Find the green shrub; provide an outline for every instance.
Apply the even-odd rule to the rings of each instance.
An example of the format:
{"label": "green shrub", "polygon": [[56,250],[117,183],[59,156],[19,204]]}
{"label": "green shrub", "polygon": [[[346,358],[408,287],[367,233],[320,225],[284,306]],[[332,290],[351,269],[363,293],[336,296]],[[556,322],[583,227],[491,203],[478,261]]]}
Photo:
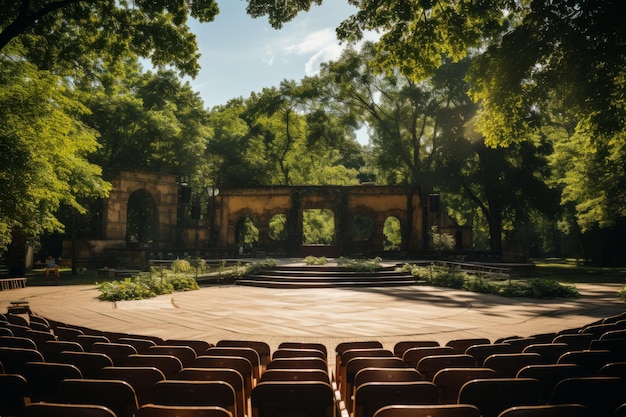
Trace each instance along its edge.
{"label": "green shrub", "polygon": [[444,287],[455,288],[459,289],[463,287],[467,279],[467,274],[460,271],[454,270],[448,271],[434,271],[431,276],[427,281],[432,285]]}
{"label": "green shrub", "polygon": [[322,257],[307,256],[304,260],[306,265],[325,265],[327,262],[327,258],[322,256]]}
{"label": "green shrub", "polygon": [[546,297],[563,297],[572,298],[579,297],[580,294],[573,285],[563,285],[556,281],[545,279],[533,279],[528,282],[528,284],[534,296],[539,298]]}
{"label": "green shrub", "polygon": [[252,274],[264,271],[274,269],[277,264],[276,260],[269,258],[264,259],[266,260],[251,263],[246,265],[244,274]]}
{"label": "green shrub", "polygon": [[623,300],[626,301],[626,287],[625,285],[618,293],[619,297]]}
{"label": "green shrub", "polygon": [[116,281],[97,283],[99,293],[99,299],[110,301],[135,300],[149,298],[164,294],[169,294],[175,291],[194,290],[199,289],[197,281],[190,274],[174,273],[171,269],[152,268],[151,272],[144,272],[128,277],[121,281]]}
{"label": "green shrub", "polygon": [[380,264],[383,260],[379,257],[371,259],[359,260],[342,257],[340,257],[337,263],[338,265],[350,270],[358,272],[373,272],[380,269]]}
{"label": "green shrub", "polygon": [[193,270],[189,261],[185,259],[176,259],[176,260],[172,262],[171,269],[173,272],[178,273],[185,273],[190,272]]}

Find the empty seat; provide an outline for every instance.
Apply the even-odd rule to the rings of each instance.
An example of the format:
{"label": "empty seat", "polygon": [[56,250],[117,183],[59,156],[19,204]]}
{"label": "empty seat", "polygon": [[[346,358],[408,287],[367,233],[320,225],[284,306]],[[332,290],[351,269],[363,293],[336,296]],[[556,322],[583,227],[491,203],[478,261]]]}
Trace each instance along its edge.
{"label": "empty seat", "polygon": [[112,360],[106,355],[101,353],[87,352],[83,352],[63,351],[58,354],[58,361],[61,363],[66,363],[74,365],[80,370],[84,378],[97,378],[99,372],[102,368],[114,365]]}
{"label": "empty seat", "polygon": [[24,364],[21,374],[25,377],[31,390],[31,400],[34,402],[54,402],[58,400],[58,384],[65,379],[78,379],[82,378],[82,374],[76,366],[69,364],[42,362],[29,362]]}
{"label": "empty seat", "polygon": [[151,347],[143,354],[171,355],[177,357],[181,362],[184,367],[190,367],[195,360],[197,356],[195,350],[188,346],[166,345],[156,345]]}
{"label": "empty seat", "polygon": [[155,367],[127,366],[114,366],[102,368],[98,374],[98,379],[117,380],[127,381],[133,387],[139,404],[145,404],[153,401],[153,394],[152,389],[155,384],[160,381],[165,380],[165,374]]}
{"label": "empty seat", "polygon": [[468,381],[476,379],[480,379],[497,378],[496,372],[489,368],[481,368],[471,367],[469,368],[445,368],[436,373],[433,379],[433,383],[437,386],[439,393],[439,402],[442,404],[452,404],[457,402],[459,392],[462,386]]}
{"label": "empty seat", "polygon": [[425,380],[432,381],[437,372],[445,368],[465,368],[474,366],[475,362],[473,357],[471,355],[463,354],[453,354],[451,355],[444,355],[426,356],[419,361],[417,365],[417,370],[424,376]]}
{"label": "empty seat", "polygon": [[246,394],[249,396],[254,385],[254,381],[252,364],[246,358],[240,357],[216,356],[200,356],[194,361],[193,368],[222,369],[231,369],[235,370],[240,374],[241,374],[244,380],[244,386]]}
{"label": "empty seat", "polygon": [[564,343],[568,345],[570,351],[579,350],[585,350],[589,349],[591,341],[597,338],[592,334],[577,333],[575,334],[562,334],[555,337],[552,343]]}
{"label": "empty seat", "polygon": [[601,368],[612,360],[612,353],[607,350],[596,350],[592,351],[586,350],[584,351],[573,351],[567,352],[560,357],[557,363],[560,364],[575,364],[579,366],[584,374],[588,376],[595,376]]}
{"label": "empty seat", "polygon": [[569,347],[566,343],[542,343],[540,344],[532,344],[523,349],[522,353],[537,353],[542,357],[545,364],[556,364],[560,356],[571,349]]}
{"label": "empty seat", "polygon": [[385,406],[402,404],[409,405],[424,405],[428,404],[432,405],[437,404],[438,398],[437,388],[433,383],[425,381],[419,381],[415,382],[371,382],[360,385],[355,391],[354,396],[353,412],[354,417],[373,417],[375,412]]}
{"label": "empty seat", "polygon": [[413,340],[409,341],[402,341],[398,342],[394,345],[393,352],[395,356],[402,358],[405,351],[411,348],[426,347],[435,347],[440,346],[439,342],[432,340]]}
{"label": "empty seat", "polygon": [[294,416],[303,415],[310,417],[333,417],[335,406],[333,389],[329,384],[322,382],[285,382],[270,381],[259,383],[253,390],[251,395],[252,417],[269,417],[281,415],[290,415]]}
{"label": "empty seat", "polygon": [[78,342],[57,340],[47,341],[38,349],[43,355],[46,361],[51,362],[59,362],[60,358],[60,353],[67,351],[83,352],[84,351],[82,347]]}
{"label": "empty seat", "polygon": [[30,403],[30,389],[27,381],[22,375],[16,374],[0,374],[0,397],[0,415],[5,416],[14,416],[19,415],[26,405]]}
{"label": "empty seat", "polygon": [[354,390],[354,379],[356,375],[360,370],[371,367],[388,368],[406,368],[405,364],[403,360],[394,356],[388,357],[357,357],[352,359],[346,364],[340,388],[341,398],[345,401],[348,411],[352,411],[353,400],[351,400]]}
{"label": "empty seat", "polygon": [[76,379],[65,379],[59,383],[59,402],[73,404],[89,404],[100,405],[109,408],[115,413],[116,417],[133,417],[138,407],[137,399],[134,390],[130,384],[124,381],[118,380]]}
{"label": "empty seat", "polygon": [[132,354],[125,360],[126,366],[137,367],[154,367],[160,370],[165,375],[166,379],[173,379],[183,367],[183,366],[180,360],[174,356],[170,355],[164,355]]}
{"label": "empty seat", "polygon": [[147,404],[140,407],[136,412],[135,417],[233,417],[231,412],[222,407],[212,406],[169,406],[153,404]]}
{"label": "empty seat", "polygon": [[620,377],[626,379],[626,362],[612,362],[614,363],[609,363],[603,366],[598,372],[598,376],[613,376]]}
{"label": "empty seat", "polygon": [[451,404],[444,405],[393,405],[382,407],[374,413],[374,417],[481,417],[482,415],[479,409],[473,405]]}
{"label": "empty seat", "polygon": [[593,340],[590,346],[590,350],[607,350],[611,351],[612,355],[612,361],[617,362],[626,361],[626,339],[614,338],[616,339],[609,339]]}
{"label": "empty seat", "polygon": [[526,406],[514,407],[507,409],[501,413],[498,417],[592,417],[587,408],[579,404],[565,404],[561,405],[546,405]]}
{"label": "empty seat", "polygon": [[620,330],[614,330],[606,332],[600,336],[600,340],[613,339],[625,339],[626,337],[626,332],[625,328]]}
{"label": "empty seat", "polygon": [[80,335],[84,335],[83,331],[79,329],[65,326],[56,326],[53,331],[60,341],[61,340],[72,341],[76,341],[76,337]]}
{"label": "empty seat", "polygon": [[222,381],[213,381],[165,380],[155,384],[153,388],[154,403],[162,405],[206,406],[218,406],[226,409],[231,412],[233,416],[237,416],[237,406],[236,393],[231,385]]}
{"label": "empty seat", "polygon": [[494,369],[499,377],[515,377],[520,369],[526,366],[531,365],[543,364],[544,362],[540,354],[536,353],[511,353],[509,354],[495,354],[486,358],[483,365],[484,367]]}
{"label": "empty seat", "polygon": [[30,339],[25,337],[5,336],[0,336],[0,347],[6,347],[21,348],[34,350],[38,349],[34,341]]}
{"label": "empty seat", "polygon": [[581,368],[574,364],[547,364],[545,365],[531,365],[521,368],[516,376],[518,378],[533,378],[538,380],[542,383],[543,387],[541,398],[543,402],[548,402],[553,390],[557,383],[567,378],[583,376],[583,372]]}
{"label": "empty seat", "polygon": [[26,332],[25,336],[33,341],[36,345],[39,350],[46,341],[52,341],[57,340],[56,336],[48,331],[30,330]]}
{"label": "empty seat", "polygon": [[204,354],[208,348],[215,346],[208,342],[202,340],[190,339],[189,340],[185,339],[165,339],[162,344],[168,346],[187,346],[192,348],[196,353],[196,357]]}
{"label": "empty seat", "polygon": [[243,357],[249,360],[253,367],[254,378],[258,380],[260,377],[261,370],[261,366],[260,357],[258,353],[255,349],[248,347],[241,347],[221,346],[218,344],[217,346],[207,349],[204,355],[209,356],[238,356]]}
{"label": "empty seat", "polygon": [[326,361],[320,358],[280,358],[272,360],[267,364],[267,369],[318,369],[323,371],[328,372],[328,365]]}
{"label": "empty seat", "polygon": [[535,379],[527,378],[493,378],[489,379],[477,379],[469,381],[463,385],[459,393],[458,404],[471,404],[477,406],[482,412],[484,417],[497,417],[499,413],[511,407],[541,404],[542,387],[541,382]]}
{"label": "empty seat", "polygon": [[471,346],[467,349],[465,353],[473,356],[475,360],[476,366],[484,366],[484,362],[486,358],[494,354],[517,353],[517,348],[511,345],[504,343],[498,344],[489,344],[475,345]]}
{"label": "empty seat", "polygon": [[128,337],[120,337],[117,342],[119,343],[128,344],[132,346],[136,349],[139,354],[145,353],[151,346],[155,346],[157,342],[147,339]]}
{"label": "empty seat", "polygon": [[449,346],[437,346],[435,347],[425,347],[411,348],[406,350],[402,357],[402,359],[408,367],[417,367],[417,365],[421,359],[427,356],[443,355],[447,355],[456,354],[457,352],[453,347]]}
{"label": "empty seat", "polygon": [[448,341],[445,346],[451,347],[458,353],[465,353],[467,349],[471,346],[476,345],[482,345],[491,343],[489,339],[485,338],[466,338],[462,339],[456,339]]}
{"label": "empty seat", "polygon": [[96,343],[108,343],[111,341],[107,337],[100,335],[84,334],[76,336],[75,341],[81,345],[85,351],[90,351],[93,344]]}
{"label": "empty seat", "polygon": [[237,416],[242,417],[247,414],[247,403],[250,392],[246,392],[244,378],[239,372],[234,369],[218,368],[183,368],[178,374],[176,378],[180,380],[213,381],[222,381],[227,383],[235,390]]}
{"label": "empty seat", "polygon": [[236,340],[221,340],[216,343],[216,347],[248,347],[254,349],[257,353],[259,357],[260,362],[260,366],[264,369],[267,364],[270,360],[271,354],[270,350],[270,346],[265,342],[258,341]]}
{"label": "empty seat", "polygon": [[327,349],[325,345],[321,343],[311,342],[281,342],[278,347],[278,349],[286,348],[297,349],[313,349],[317,350],[322,351],[325,357],[329,356],[328,355]]}
{"label": "empty seat", "polygon": [[100,342],[95,342],[91,347],[91,352],[97,353],[101,353],[109,356],[113,362],[115,366],[123,366],[126,360],[130,355],[138,353],[135,347],[129,344],[122,343]]}
{"label": "empty seat", "polygon": [[71,404],[49,403],[33,403],[25,407],[19,417],[117,417],[114,412],[105,406],[86,404]]}
{"label": "empty seat", "polygon": [[326,361],[326,356],[323,351],[315,349],[305,348],[279,348],[273,352],[272,356],[272,360],[281,358],[314,357],[320,358]]}
{"label": "empty seat", "polygon": [[573,403],[585,405],[589,410],[591,415],[595,417],[611,417],[613,412],[626,400],[626,380],[618,377],[598,377],[588,377],[568,378],[561,381],[555,387],[550,400],[550,404],[568,404]]}
{"label": "empty seat", "polygon": [[367,382],[414,382],[423,380],[423,375],[413,368],[392,368],[368,367],[360,370],[355,374],[353,384],[355,388]]}
{"label": "empty seat", "polygon": [[281,381],[285,382],[292,381],[317,381],[331,383],[330,378],[327,372],[316,369],[270,369],[263,374],[260,381]]}
{"label": "empty seat", "polygon": [[20,374],[22,370],[23,365],[28,362],[44,362],[44,357],[39,351],[32,349],[9,347],[0,347],[0,363],[2,363],[4,367],[4,371],[9,374]]}

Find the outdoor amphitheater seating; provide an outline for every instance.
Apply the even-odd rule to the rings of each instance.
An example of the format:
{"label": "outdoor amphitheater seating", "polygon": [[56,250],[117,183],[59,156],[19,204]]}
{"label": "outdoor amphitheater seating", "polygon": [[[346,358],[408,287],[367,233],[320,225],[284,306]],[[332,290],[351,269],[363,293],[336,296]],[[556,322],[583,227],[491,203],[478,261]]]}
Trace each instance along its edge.
{"label": "outdoor amphitheater seating", "polygon": [[260,365],[263,370],[267,364],[270,360],[270,347],[267,343],[259,341],[235,340],[221,340],[216,343],[216,347],[239,347],[250,348],[256,351],[259,357]]}
{"label": "outdoor amphitheater seating", "polygon": [[0,325],[0,336],[8,336],[13,337],[14,335],[12,331],[8,328]]}
{"label": "outdoor amphitheater seating", "polygon": [[560,364],[570,363],[578,365],[582,370],[585,375],[591,376],[596,375],[601,368],[612,360],[612,355],[611,351],[605,350],[586,350],[584,351],[570,351],[563,354],[559,359],[557,363]]}
{"label": "outdoor amphitheater seating", "polygon": [[352,411],[353,400],[351,400],[354,392],[354,379],[356,375],[360,370],[371,367],[392,368],[404,368],[406,367],[404,363],[401,359],[394,356],[388,357],[356,357],[351,359],[345,366],[340,387],[341,396],[346,403],[346,407],[348,411]]}
{"label": "outdoor amphitheater seating", "polygon": [[269,381],[281,381],[285,382],[292,381],[314,381],[331,383],[330,377],[326,371],[315,369],[269,369],[262,376],[260,382]]}
{"label": "outdoor amphitheater seating", "polygon": [[184,367],[191,366],[195,360],[197,356],[195,350],[188,346],[160,345],[156,345],[150,347],[144,354],[150,355],[154,354],[161,355],[169,355],[174,356],[179,359]]}
{"label": "outdoor amphitheater seating", "polygon": [[22,369],[21,374],[27,380],[31,393],[31,402],[54,402],[58,400],[58,384],[65,379],[80,379],[84,376],[76,366],[69,364],[42,362],[27,362]]}
{"label": "outdoor amphitheater seating", "polygon": [[439,394],[439,403],[444,404],[453,404],[457,402],[459,392],[462,386],[468,381],[476,379],[480,379],[497,378],[496,372],[489,368],[483,368],[471,367],[469,368],[449,368],[443,369],[436,373],[433,379],[433,383],[437,386]]}
{"label": "outdoor amphitheater seating", "polygon": [[524,348],[523,353],[535,353],[539,354],[542,358],[545,364],[556,363],[561,355],[569,350],[569,346],[565,343],[539,343],[537,344],[532,344]]}
{"label": "outdoor amphitheater seating", "polygon": [[338,373],[339,367],[341,360],[341,356],[344,352],[348,350],[359,349],[381,349],[384,347],[380,341],[370,340],[363,341],[345,342],[339,343],[335,348],[335,356],[336,370],[335,370],[337,377],[339,377]]}
{"label": "outdoor amphitheater seating", "polygon": [[598,376],[613,376],[620,377],[626,379],[626,362],[613,362],[605,365],[598,371]]}
{"label": "outdoor amphitheater seating", "polygon": [[245,390],[244,378],[239,372],[233,369],[221,368],[183,368],[178,374],[176,379],[180,380],[201,381],[222,381],[230,385],[233,389],[235,393],[236,411],[236,417],[242,417],[246,415],[248,411],[247,403],[250,393]]}
{"label": "outdoor amphitheater seating", "polygon": [[90,351],[96,353],[101,353],[107,355],[113,362],[114,366],[123,366],[128,358],[131,354],[138,354],[137,350],[131,345],[123,343],[101,342],[95,342],[91,347]]}
{"label": "outdoor amphitheater seating", "polygon": [[166,379],[173,379],[183,367],[183,366],[180,360],[174,356],[157,354],[152,355],[146,354],[130,354],[125,362],[126,366],[137,367],[154,367],[160,370],[165,375]]}
{"label": "outdoor amphitheater seating", "polygon": [[321,343],[311,342],[281,342],[278,347],[278,349],[314,349],[323,352],[325,358],[328,354],[327,349],[325,345]]}
{"label": "outdoor amphitheater seating", "polygon": [[491,378],[487,379],[477,379],[469,381],[463,385],[459,393],[458,400],[458,404],[471,404],[477,406],[483,414],[483,417],[497,417],[500,413],[508,408],[516,406],[535,405],[541,405],[542,384],[539,380],[528,378]]}
{"label": "outdoor amphitheater seating", "polygon": [[287,358],[310,357],[317,357],[323,360],[326,360],[326,355],[320,350],[315,349],[291,348],[279,348],[272,353],[272,359]]}
{"label": "outdoor amphitheater seating", "polygon": [[59,403],[80,404],[89,404],[100,405],[108,408],[115,413],[116,417],[133,417],[138,407],[138,402],[134,390],[130,384],[124,381],[118,380],[76,379],[65,379],[59,383]]}
{"label": "outdoor amphitheater seating", "polygon": [[85,351],[90,351],[93,344],[98,342],[103,343],[108,343],[111,341],[106,337],[101,335],[84,334],[76,336],[75,341],[81,345]]}
{"label": "outdoor amphitheater seating", "polygon": [[38,349],[43,355],[46,361],[51,362],[59,362],[60,358],[60,353],[67,351],[82,352],[84,351],[82,347],[78,342],[61,340],[50,340],[52,341],[47,341]]}
{"label": "outdoor amphitheater seating", "polygon": [[623,329],[619,330],[614,330],[606,332],[600,336],[599,340],[614,339],[626,339],[626,329]]}
{"label": "outdoor amphitheater seating", "polygon": [[568,345],[570,351],[575,350],[585,350],[589,349],[592,340],[596,338],[593,334],[589,333],[578,333],[574,334],[561,334],[555,337],[552,343],[564,343]]}
{"label": "outdoor amphitheater seating", "polygon": [[479,409],[472,405],[450,404],[444,405],[394,405],[382,407],[374,413],[374,417],[481,417],[482,415]]}
{"label": "outdoor amphitheater seating", "polygon": [[402,341],[395,344],[393,348],[393,352],[395,356],[402,358],[405,351],[411,348],[426,347],[436,347],[441,345],[437,341],[429,340],[412,340],[408,341]]}
{"label": "outdoor amphitheater seating", "polygon": [[31,339],[36,345],[38,349],[47,341],[52,341],[57,340],[57,337],[48,331],[30,330],[25,333],[24,337]]}
{"label": "outdoor amphitheater seating", "polygon": [[140,407],[136,412],[135,417],[232,417],[232,413],[222,407],[212,406],[168,406],[152,404],[147,404]]}
{"label": "outdoor amphitheater seating", "polygon": [[385,406],[397,404],[418,405],[437,404],[438,395],[437,388],[433,383],[425,381],[418,381],[416,382],[368,382],[357,387],[354,393],[354,400],[352,408],[354,417],[372,417],[377,410]]}
{"label": "outdoor amphitheater seating", "polygon": [[547,405],[527,406],[513,407],[503,411],[498,417],[592,417],[587,408],[579,404],[564,404],[562,405]]}
{"label": "outdoor amphitheater seating", "polygon": [[125,381],[133,387],[137,400],[140,405],[149,403],[153,401],[153,394],[152,389],[155,384],[160,381],[165,380],[165,375],[158,369],[154,367],[128,366],[115,366],[102,368],[98,374],[98,379],[113,380],[120,380]]}
{"label": "outdoor amphitheater seating", "polygon": [[467,349],[471,346],[476,345],[490,344],[492,342],[486,338],[466,338],[464,339],[459,339],[451,340],[446,343],[446,346],[453,348],[457,353],[465,353]]}
{"label": "outdoor amphitheater seating", "polygon": [[591,415],[595,417],[611,417],[614,410],[622,404],[626,398],[626,380],[618,377],[612,377],[596,376],[594,377],[586,377],[568,378],[561,381],[556,385],[550,399],[550,404],[564,404],[573,403],[585,405],[589,410]]}
{"label": "outdoor amphitheater seating", "polygon": [[255,383],[252,365],[249,360],[243,357],[232,356],[199,356],[194,362],[192,367],[195,368],[218,369],[232,369],[238,372],[243,378],[246,395],[249,395]]}
{"label": "outdoor amphitheater seating", "polygon": [[58,326],[54,328],[54,333],[58,338],[60,340],[72,341],[76,341],[77,336],[85,334],[82,330],[76,328],[63,326]]}
{"label": "outdoor amphitheater seating", "polygon": [[27,405],[20,414],[20,417],[117,417],[113,411],[106,407],[98,405],[82,404],[67,404],[49,403],[35,403]]}
{"label": "outdoor amphitheater seating", "polygon": [[372,382],[412,382],[424,380],[423,375],[413,368],[390,368],[368,367],[360,370],[355,374],[353,383],[355,388],[365,383]]}
{"label": "outdoor amphitheater seating", "polygon": [[81,372],[84,378],[97,378],[99,372],[102,368],[114,365],[112,360],[106,355],[101,353],[85,352],[63,351],[58,354],[58,361],[61,363],[65,363],[75,365]]}
{"label": "outdoor amphitheater seating", "polygon": [[624,403],[618,407],[617,407],[612,416],[613,417],[626,417],[626,402]]}
{"label": "outdoor amphitheater seating", "polygon": [[29,323],[27,319],[26,319],[20,315],[16,314],[8,313],[6,316],[8,322],[12,324],[17,325],[29,327]]}
{"label": "outdoor amphitheater seating", "polygon": [[522,352],[524,348],[532,344],[538,343],[536,337],[530,336],[532,337],[520,337],[504,339],[500,343],[505,343],[511,346],[514,352],[515,353]]}
{"label": "outdoor amphitheater seating", "polygon": [[269,381],[261,382],[252,390],[251,403],[252,408],[251,417],[270,417],[280,415],[305,415],[309,417],[333,417],[335,413],[335,406],[333,389],[329,384],[322,382],[301,381],[297,382],[286,382]]}
{"label": "outdoor amphitheater seating", "polygon": [[475,366],[484,366],[484,362],[486,358],[492,355],[497,354],[513,353],[517,353],[517,348],[507,343],[500,343],[498,344],[482,344],[470,346],[465,353],[470,355],[474,357],[475,361]]}
{"label": "outdoor amphitheater seating", "polygon": [[148,339],[137,338],[131,337],[120,337],[117,342],[119,343],[128,344],[132,346],[136,349],[138,354],[142,354],[146,352],[151,346],[156,346],[156,342]]}
{"label": "outdoor amphitheater seating", "polygon": [[224,408],[231,412],[233,416],[239,415],[237,411],[237,403],[235,391],[231,385],[222,381],[214,381],[168,380],[156,382],[153,388],[154,403],[162,405],[179,406],[216,406]]}
{"label": "outdoor amphitheater seating", "polygon": [[0,347],[5,347],[20,348],[36,350],[37,348],[36,344],[32,340],[28,338],[23,337],[7,336],[0,336]]}
{"label": "outdoor amphitheater seating", "polygon": [[27,337],[27,332],[31,330],[30,327],[19,325],[13,324],[6,322],[2,324],[2,328],[3,327],[10,330],[13,336],[20,337]]}
{"label": "outdoor amphitheater seating", "polygon": [[498,377],[515,377],[520,369],[529,365],[542,364],[545,362],[539,353],[506,353],[504,354],[495,354],[486,358],[483,364],[484,367],[494,369],[498,375]]}
{"label": "outdoor amphitheater seating", "polygon": [[553,390],[557,383],[564,379],[574,377],[579,377],[584,375],[583,371],[578,365],[572,364],[547,364],[543,365],[530,365],[520,369],[516,376],[518,378],[531,378],[539,380],[543,384],[543,389],[540,398],[543,402],[547,403],[551,396]]}
{"label": "outdoor amphitheater seating", "polygon": [[451,355],[437,355],[424,357],[417,363],[417,371],[421,373],[426,381],[432,381],[436,373],[442,369],[447,368],[461,367],[461,368],[474,366],[474,359],[471,355],[463,354],[453,354]]}
{"label": "outdoor amphitheater seating", "polygon": [[171,339],[167,339],[163,341],[162,345],[171,346],[187,346],[192,348],[195,352],[197,356],[203,355],[208,348],[215,346],[210,343],[203,340],[193,340]]}
{"label": "outdoor amphitheater seating", "polygon": [[20,374],[23,366],[26,362],[44,362],[44,357],[40,352],[34,349],[17,348],[9,347],[0,347],[0,363],[3,364],[5,372],[9,374]]}
{"label": "outdoor amphitheater seating", "polygon": [[15,416],[19,414],[30,401],[30,389],[27,381],[22,375],[16,374],[6,374],[0,374],[0,391],[3,395],[0,395],[0,415],[5,416]]}
{"label": "outdoor amphitheater seating", "polygon": [[270,361],[267,366],[267,370],[278,369],[316,369],[328,372],[328,365],[326,361],[320,358],[314,357],[309,357],[305,358],[278,358]]}
{"label": "outdoor amphitheater seating", "polygon": [[236,356],[243,357],[249,360],[253,368],[253,376],[256,381],[260,378],[261,368],[260,357],[257,351],[250,347],[242,347],[222,346],[218,345],[207,349],[203,355],[214,356]]}
{"label": "outdoor amphitheater seating", "polygon": [[453,347],[449,346],[437,346],[433,347],[425,347],[411,348],[405,351],[402,357],[402,359],[408,367],[417,367],[417,365],[421,359],[427,356],[442,355],[449,355],[458,353]]}

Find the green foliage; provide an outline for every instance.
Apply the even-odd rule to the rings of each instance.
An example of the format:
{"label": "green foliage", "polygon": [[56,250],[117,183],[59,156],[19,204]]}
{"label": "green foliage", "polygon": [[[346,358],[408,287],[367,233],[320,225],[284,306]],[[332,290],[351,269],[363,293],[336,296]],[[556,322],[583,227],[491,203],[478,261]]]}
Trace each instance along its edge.
{"label": "green foliage", "polygon": [[[409,264],[404,264],[401,270],[424,280],[431,285],[460,289],[473,292],[510,297],[553,298],[551,297],[574,298],[581,296],[575,287],[570,285],[563,285],[554,280],[544,279],[532,279],[526,282],[516,282],[505,284],[492,282],[482,277],[468,274],[457,269],[436,267],[432,265],[427,267]],[[622,297],[626,297],[626,286],[622,291]]]}
{"label": "green foliage", "polygon": [[243,274],[253,274],[261,272],[266,270],[270,270],[276,267],[277,261],[270,258],[266,258],[265,260],[256,262],[250,263],[246,265]]}
{"label": "green foliage", "polygon": [[618,294],[621,299],[625,301],[626,301],[626,286],[624,287],[618,291]]}
{"label": "green foliage", "polygon": [[380,257],[378,257],[371,259],[360,259],[348,258],[341,256],[337,262],[338,266],[342,266],[348,270],[359,272],[373,272],[380,269],[382,260]]}
{"label": "green foliage", "polygon": [[322,257],[307,256],[304,260],[306,265],[325,265],[328,261],[326,257]]}
{"label": "green foliage", "polygon": [[455,246],[455,239],[452,235],[444,233],[439,233],[438,226],[435,225],[431,227],[430,235],[431,239],[431,248],[436,251],[446,251],[453,250]]}
{"label": "green foliage", "polygon": [[303,244],[318,244],[329,245],[334,242],[335,234],[335,229],[334,214],[332,210],[326,209],[308,209],[303,211]]}
{"label": "green foliage", "polygon": [[[162,269],[154,267],[150,272],[142,272],[121,281],[110,281],[96,284],[100,293],[99,299],[109,301],[134,300],[149,298],[178,291],[195,290],[199,289],[197,281],[188,273],[177,272],[173,269]],[[179,264],[185,263],[190,264],[186,261],[181,261]]]}
{"label": "green foliage", "polygon": [[185,259],[177,259],[172,262],[171,268],[174,273],[187,273],[192,271],[192,269],[191,265],[189,261]]}

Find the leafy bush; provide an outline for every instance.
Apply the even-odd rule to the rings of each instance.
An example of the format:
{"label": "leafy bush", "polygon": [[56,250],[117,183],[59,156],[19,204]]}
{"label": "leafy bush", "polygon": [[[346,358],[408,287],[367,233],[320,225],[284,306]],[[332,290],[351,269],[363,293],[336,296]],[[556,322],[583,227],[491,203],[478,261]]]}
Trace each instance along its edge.
{"label": "leafy bush", "polygon": [[337,263],[338,265],[350,270],[358,272],[373,272],[380,269],[380,264],[383,260],[379,257],[371,259],[359,260],[340,257]]}
{"label": "leafy bush", "polygon": [[114,281],[97,283],[99,293],[99,299],[110,301],[135,300],[149,298],[164,294],[169,294],[175,291],[192,290],[200,289],[197,282],[190,274],[176,273],[170,269],[153,268],[150,272],[142,272],[126,278],[121,281]]}
{"label": "leafy bush", "polygon": [[184,259],[177,259],[172,262],[171,269],[173,271],[176,273],[184,273],[191,272],[192,268],[190,263],[188,260]]}
{"label": "leafy bush", "polygon": [[626,301],[626,286],[625,286],[618,292],[619,296],[622,300]]}
{"label": "leafy bush", "polygon": [[266,260],[251,263],[245,266],[245,274],[252,274],[267,270],[274,269],[277,264],[276,260],[269,258],[264,259]]}
{"label": "leafy bush", "polygon": [[[563,285],[554,280],[542,279],[533,279],[523,283],[511,283],[507,285],[496,284],[480,277],[470,275],[461,271],[452,269],[445,269],[434,267],[428,267],[406,264],[402,266],[402,270],[426,281],[431,285],[445,287],[456,288],[479,293],[497,295],[508,297],[532,297],[536,298],[551,297],[560,297],[571,298],[581,296],[574,286]],[[620,292],[620,297],[626,301],[626,286]]]}
{"label": "leafy bush", "polygon": [[322,256],[322,257],[307,256],[304,260],[306,265],[325,265],[327,262],[327,258]]}

